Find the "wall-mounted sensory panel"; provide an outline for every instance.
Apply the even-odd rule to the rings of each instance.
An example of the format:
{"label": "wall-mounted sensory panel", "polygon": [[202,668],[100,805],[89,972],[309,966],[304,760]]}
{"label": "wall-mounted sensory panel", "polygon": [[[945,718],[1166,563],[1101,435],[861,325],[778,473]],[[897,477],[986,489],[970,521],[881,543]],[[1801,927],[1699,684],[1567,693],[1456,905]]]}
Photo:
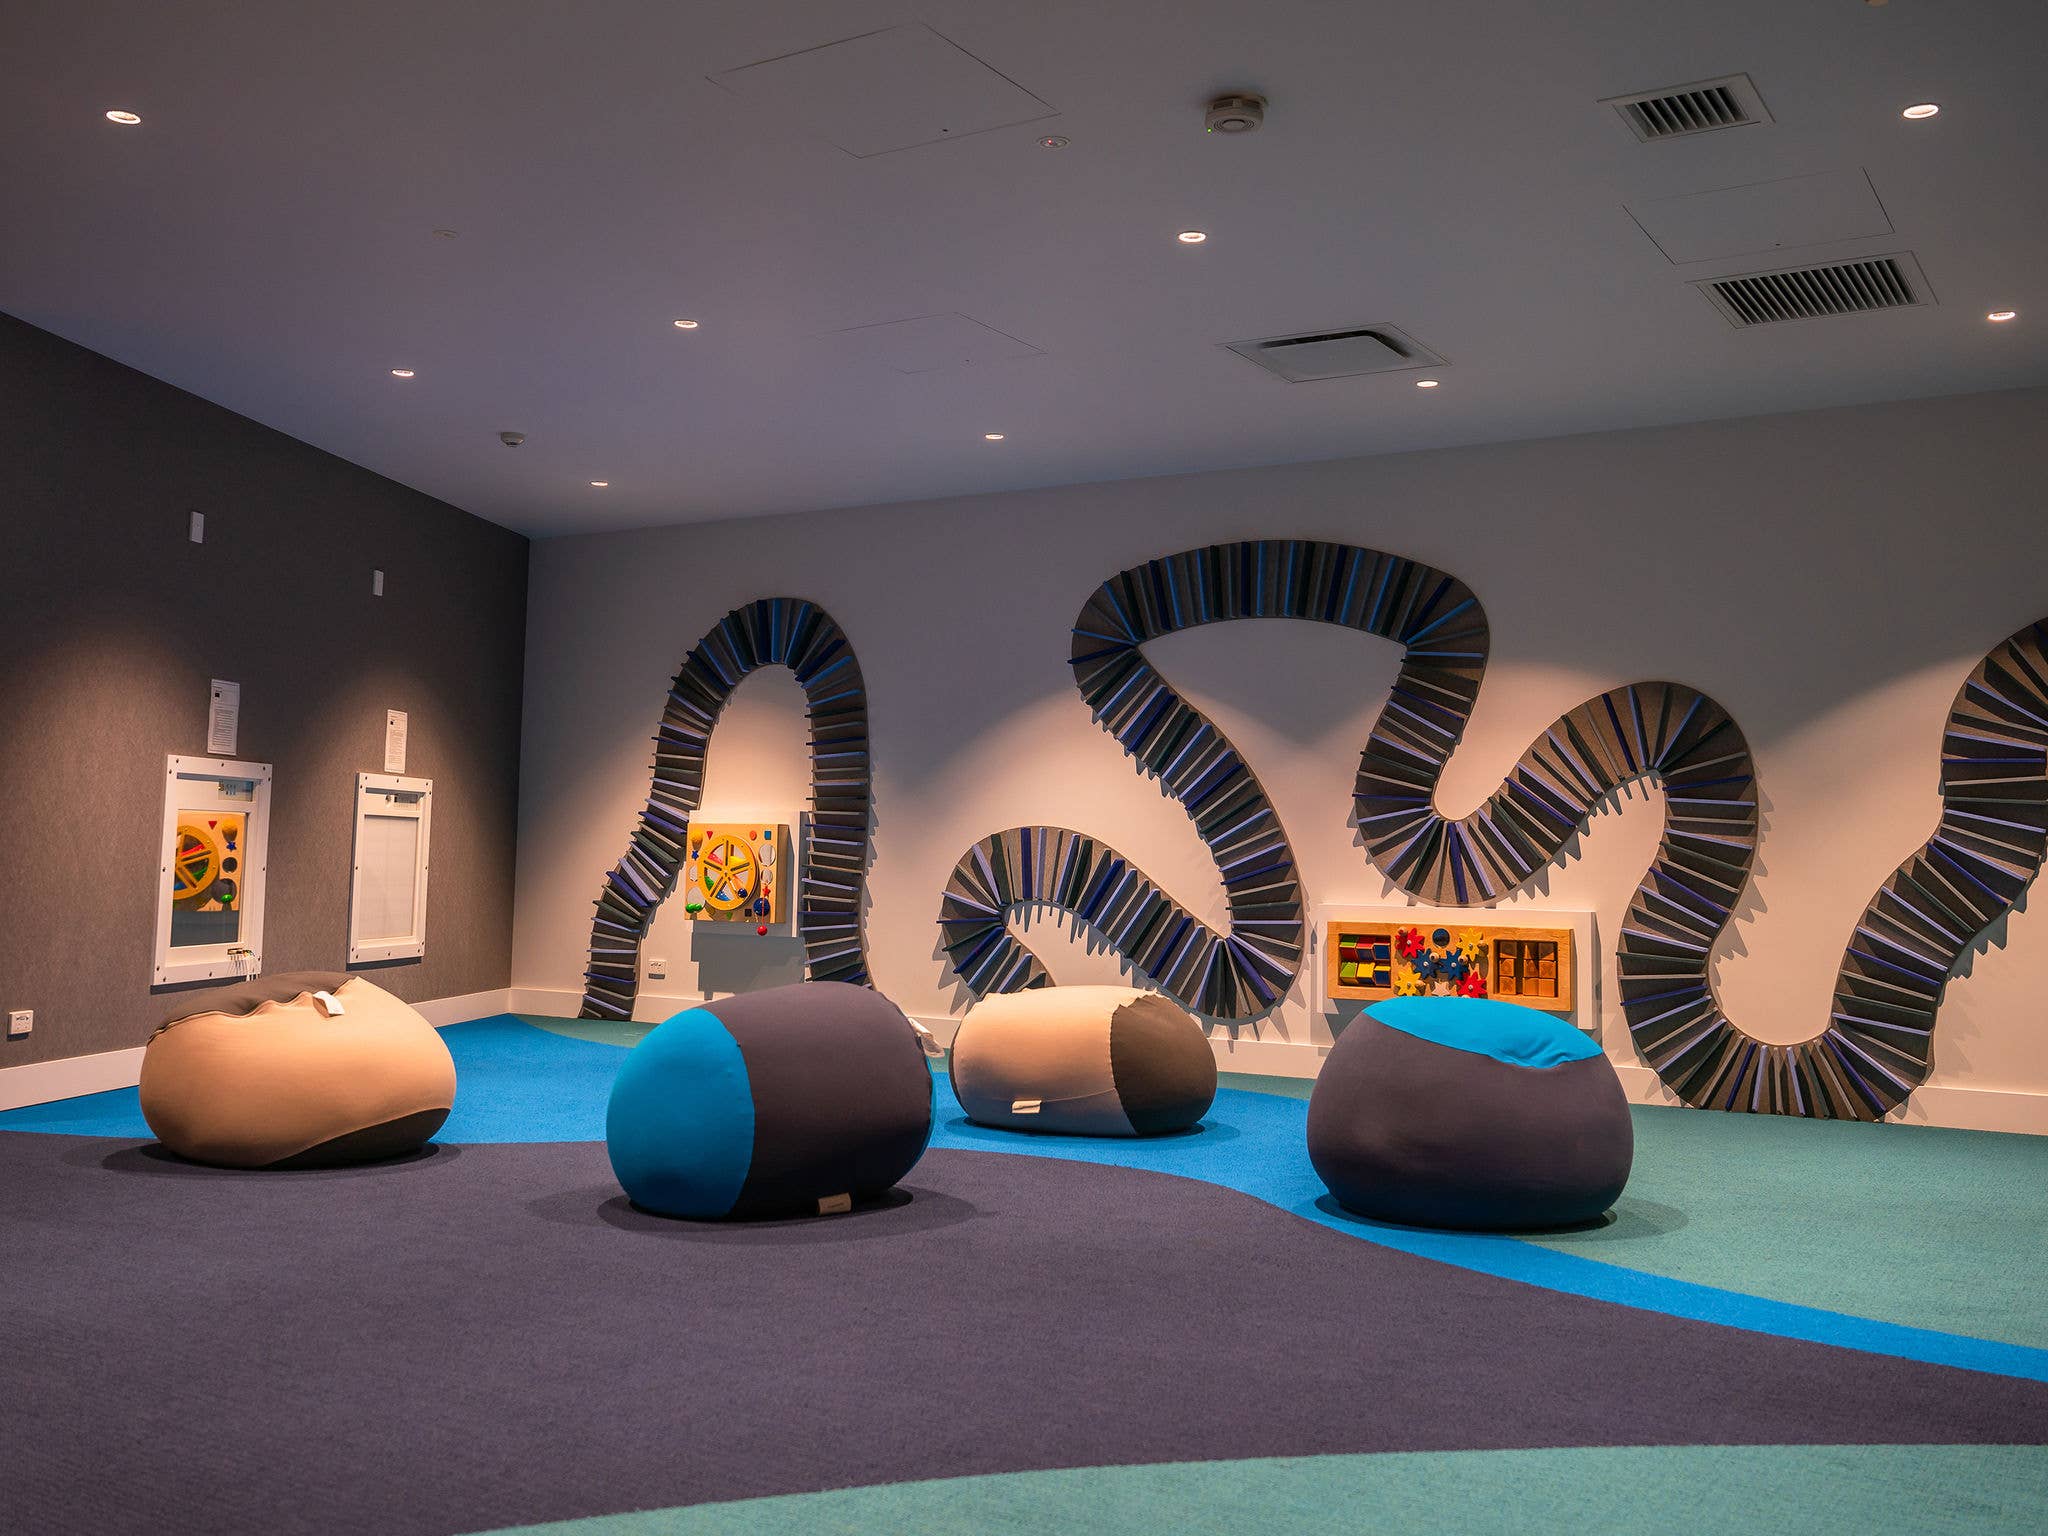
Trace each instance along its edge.
{"label": "wall-mounted sensory panel", "polygon": [[1372,1002],[1400,996],[1492,997],[1566,1015],[1575,1013],[1576,996],[1573,929],[1568,926],[1514,926],[1477,920],[1469,915],[1442,922],[1397,912],[1390,916],[1331,920],[1324,925],[1325,997],[1334,1000]]}

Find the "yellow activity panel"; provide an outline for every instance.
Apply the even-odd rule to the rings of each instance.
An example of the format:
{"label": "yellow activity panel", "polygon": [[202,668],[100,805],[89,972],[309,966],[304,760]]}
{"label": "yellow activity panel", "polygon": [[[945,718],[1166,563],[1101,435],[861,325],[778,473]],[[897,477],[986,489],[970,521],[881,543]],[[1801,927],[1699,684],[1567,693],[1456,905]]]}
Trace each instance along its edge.
{"label": "yellow activity panel", "polygon": [[234,907],[238,887],[233,877],[240,871],[239,846],[243,833],[243,819],[239,814],[222,812],[192,812],[179,815],[173,857],[170,869],[172,902],[177,909],[226,910]]}
{"label": "yellow activity panel", "polygon": [[786,885],[790,845],[788,827],[774,824],[693,824],[688,831],[689,847],[682,880],[685,911],[692,919],[752,923],[761,928],[785,922],[788,912]]}
{"label": "yellow activity panel", "polygon": [[1440,926],[1420,919],[1411,924],[1337,921],[1327,924],[1327,996],[1367,1002],[1397,996],[1439,996],[1494,997],[1554,1012],[1569,1013],[1573,1010],[1572,929],[1509,927],[1467,920]]}

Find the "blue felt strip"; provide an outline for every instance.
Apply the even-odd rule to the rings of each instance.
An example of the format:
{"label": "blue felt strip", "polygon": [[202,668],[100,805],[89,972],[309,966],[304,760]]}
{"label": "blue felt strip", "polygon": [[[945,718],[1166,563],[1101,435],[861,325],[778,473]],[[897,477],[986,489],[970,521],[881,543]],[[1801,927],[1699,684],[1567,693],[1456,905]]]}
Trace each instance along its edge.
{"label": "blue felt strip", "polygon": [[1428,1042],[1529,1068],[1548,1068],[1601,1055],[1598,1043],[1559,1017],[1537,1009],[1492,998],[1438,997],[1405,997],[1376,1002],[1367,1009],[1368,1015],[1382,1024]]}

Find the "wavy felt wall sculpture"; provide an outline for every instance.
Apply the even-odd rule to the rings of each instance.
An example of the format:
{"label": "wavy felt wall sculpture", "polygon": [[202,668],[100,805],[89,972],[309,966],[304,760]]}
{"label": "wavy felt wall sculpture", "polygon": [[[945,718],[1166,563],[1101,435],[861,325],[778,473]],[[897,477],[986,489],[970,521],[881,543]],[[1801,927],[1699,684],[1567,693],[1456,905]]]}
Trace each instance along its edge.
{"label": "wavy felt wall sculpture", "polygon": [[1758,838],[1753,762],[1740,728],[1714,700],[1678,682],[1637,682],[1587,700],[1545,730],[1483,807],[1454,823],[1434,810],[1435,788],[1470,716],[1489,653],[1488,623],[1477,599],[1455,576],[1398,556],[1353,546],[1294,540],[1244,542],[1182,552],[1119,573],[1091,595],[1072,632],[1074,680],[1095,717],[1189,813],[1216,860],[1230,912],[1227,934],[1201,924],[1106,843],[1061,828],[1015,828],[978,842],[957,865],[940,917],[951,967],[976,994],[1046,984],[1043,964],[1006,929],[1011,908],[1050,903],[1094,925],[1156,985],[1193,1009],[1223,1019],[1253,1018],[1276,1004],[1300,969],[1304,905],[1291,848],[1257,777],[1215,725],[1172,690],[1143,654],[1146,640],[1198,625],[1242,618],[1287,617],[1342,625],[1403,643],[1401,672],[1363,752],[1354,794],[1367,856],[1400,888],[1431,904],[1484,905],[1503,898],[1550,864],[1606,794],[1652,776],[1665,789],[1666,832],[1623,922],[1618,958],[1624,1012],[1640,1051],[1678,1096],[1695,1105],[1828,1117],[1872,1119],[1899,1105],[1927,1074],[1934,1018],[1947,977],[1979,933],[2009,909],[2041,866],[2048,825],[2048,625],[2038,624],[2002,643],[1973,670],[1951,713],[1942,759],[1943,819],[1935,835],[1875,895],[1843,958],[1832,1015],[1811,1041],[1770,1046],[1745,1035],[1718,1007],[1709,959],[1746,886]]}
{"label": "wavy felt wall sculpture", "polygon": [[675,888],[686,856],[690,819],[701,803],[708,743],[716,720],[739,682],[761,666],[789,667],[807,694],[812,760],[812,810],[804,835],[802,883],[797,893],[796,928],[806,948],[807,979],[869,983],[861,909],[869,854],[871,791],[865,685],[857,659],[837,623],[813,602],[784,597],[758,600],[731,612],[690,650],[669,689],[658,731],[648,800],[623,856],[606,877],[597,901],[581,1017],[629,1019],[637,991],[640,946],[658,909]]}

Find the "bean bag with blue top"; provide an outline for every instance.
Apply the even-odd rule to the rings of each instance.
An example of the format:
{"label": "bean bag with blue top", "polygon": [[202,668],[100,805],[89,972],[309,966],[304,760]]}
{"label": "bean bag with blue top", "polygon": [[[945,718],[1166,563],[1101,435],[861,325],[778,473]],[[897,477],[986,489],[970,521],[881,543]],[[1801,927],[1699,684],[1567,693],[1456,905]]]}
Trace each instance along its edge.
{"label": "bean bag with blue top", "polygon": [[607,1113],[607,1147],[615,1175],[634,1205],[659,1214],[703,1220],[840,1212],[886,1193],[920,1160],[932,1134],[934,1082],[919,1034],[899,1009],[872,990],[843,983],[814,981],[721,999],[678,1013],[649,1033],[631,1052],[614,1082]]}
{"label": "bean bag with blue top", "polygon": [[1620,1197],[1634,1157],[1632,1121],[1618,1077],[1596,1042],[1556,1015],[1490,998],[1395,998],[1371,1005],[1340,1035],[1318,1075],[1307,1115],[1307,1148],[1316,1171],[1340,1205],[1361,1215],[1404,1224],[1471,1229],[1514,1230],[1575,1225],[1599,1217]]}

